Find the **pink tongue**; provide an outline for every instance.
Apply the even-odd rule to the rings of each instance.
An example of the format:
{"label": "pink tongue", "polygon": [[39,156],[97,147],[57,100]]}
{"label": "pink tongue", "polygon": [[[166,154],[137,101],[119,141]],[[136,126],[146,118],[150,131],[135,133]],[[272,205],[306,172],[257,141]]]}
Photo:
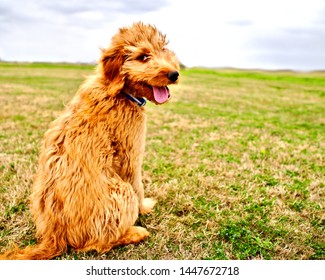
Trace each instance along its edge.
{"label": "pink tongue", "polygon": [[167,101],[169,97],[169,91],[167,87],[157,87],[153,86],[153,91],[154,97],[157,103],[163,103]]}

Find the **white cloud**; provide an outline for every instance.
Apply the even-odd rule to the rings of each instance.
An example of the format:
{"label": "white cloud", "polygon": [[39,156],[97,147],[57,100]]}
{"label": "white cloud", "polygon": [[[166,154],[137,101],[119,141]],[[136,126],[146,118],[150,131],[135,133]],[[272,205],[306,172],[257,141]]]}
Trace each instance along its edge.
{"label": "white cloud", "polygon": [[28,0],[2,0],[0,4],[0,58],[8,60],[93,61],[98,58],[98,47],[107,45],[118,28],[139,20],[155,24],[170,39],[170,47],[174,50],[185,65],[196,66],[220,67],[225,66],[249,68],[293,68],[303,70],[325,68],[325,14],[325,0],[269,0],[265,1],[253,0],[170,0],[148,1],[122,0],[118,1],[98,0],[89,1],[83,0]]}

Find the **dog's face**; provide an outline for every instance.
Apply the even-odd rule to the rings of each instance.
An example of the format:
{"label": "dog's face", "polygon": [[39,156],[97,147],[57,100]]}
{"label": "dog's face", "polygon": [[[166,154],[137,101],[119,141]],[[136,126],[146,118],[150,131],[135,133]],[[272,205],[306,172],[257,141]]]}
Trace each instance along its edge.
{"label": "dog's face", "polygon": [[174,53],[166,47],[167,43],[165,37],[154,27],[150,25],[145,25],[141,23],[137,23],[129,28],[122,28],[118,34],[113,37],[111,47],[103,52],[102,62],[105,75],[110,80],[118,79],[124,81],[122,90],[137,97],[144,97],[157,104],[161,104],[167,102],[170,96],[168,85],[177,83],[179,76],[179,62]]}

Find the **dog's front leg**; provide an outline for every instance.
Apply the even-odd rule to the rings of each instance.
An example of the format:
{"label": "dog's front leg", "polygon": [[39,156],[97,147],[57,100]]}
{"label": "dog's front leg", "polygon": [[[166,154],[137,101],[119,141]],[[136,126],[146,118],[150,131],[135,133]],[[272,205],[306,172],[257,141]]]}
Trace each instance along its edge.
{"label": "dog's front leg", "polygon": [[[158,202],[155,199],[151,198],[143,198],[142,200],[142,204],[140,201],[140,208],[139,206],[140,214],[146,214],[152,211],[152,210],[156,204]],[[142,186],[142,183],[141,184]]]}
{"label": "dog's front leg", "polygon": [[144,189],[142,181],[141,170],[141,166],[140,168],[138,167],[142,165],[136,165],[138,166],[133,169],[136,171],[134,175],[135,175],[133,179],[132,185],[138,197],[139,205],[139,210],[140,214],[146,214],[152,211],[152,210],[157,202],[155,199],[149,198],[145,198],[144,195]]}

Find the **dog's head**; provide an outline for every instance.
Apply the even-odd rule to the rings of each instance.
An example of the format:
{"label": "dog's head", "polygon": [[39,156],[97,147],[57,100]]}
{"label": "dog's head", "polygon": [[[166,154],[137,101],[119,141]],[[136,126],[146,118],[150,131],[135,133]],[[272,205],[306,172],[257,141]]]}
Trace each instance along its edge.
{"label": "dog's head", "polygon": [[107,83],[114,83],[118,84],[116,93],[125,92],[133,95],[136,97],[144,97],[157,104],[161,104],[167,102],[170,96],[168,85],[177,83],[179,76],[179,62],[174,53],[167,48],[166,36],[159,32],[154,26],[141,23],[136,23],[129,27],[121,28],[117,34],[112,39],[111,46],[107,49],[103,49],[102,56],[100,60],[101,71]]}

